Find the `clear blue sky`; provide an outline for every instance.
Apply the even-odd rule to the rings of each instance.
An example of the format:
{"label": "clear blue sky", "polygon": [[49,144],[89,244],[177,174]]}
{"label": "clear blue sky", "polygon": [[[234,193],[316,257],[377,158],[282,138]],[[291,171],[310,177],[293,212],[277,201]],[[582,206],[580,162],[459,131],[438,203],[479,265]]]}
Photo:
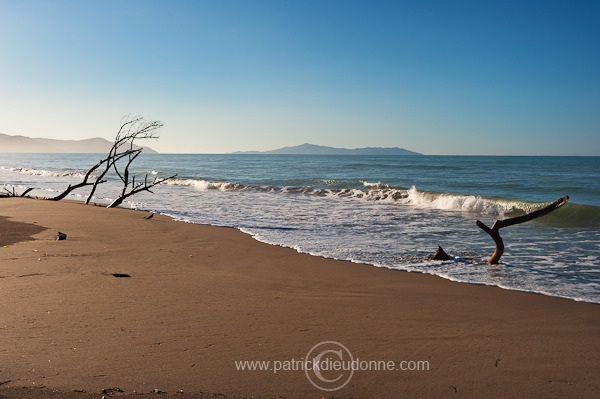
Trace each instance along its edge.
{"label": "clear blue sky", "polygon": [[306,142],[340,147],[397,146],[429,154],[600,155],[600,1],[554,1],[454,1],[246,0],[242,1],[122,0],[29,1],[0,0],[0,133],[66,139],[79,139],[100,136],[111,140],[122,115],[129,113],[166,122],[160,140],[149,145],[162,152],[220,153],[241,150],[267,150]]}

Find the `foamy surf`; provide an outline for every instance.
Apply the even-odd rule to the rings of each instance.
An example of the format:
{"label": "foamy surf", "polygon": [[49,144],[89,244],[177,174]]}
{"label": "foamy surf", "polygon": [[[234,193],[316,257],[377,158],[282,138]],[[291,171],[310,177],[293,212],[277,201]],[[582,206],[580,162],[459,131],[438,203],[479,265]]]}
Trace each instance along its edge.
{"label": "foamy surf", "polygon": [[[54,171],[50,170],[44,170],[29,168],[13,167],[7,169],[10,172],[18,173],[26,175],[38,176],[57,177],[79,177],[83,178],[85,175],[85,171],[77,170]],[[4,167],[1,169],[6,169]]]}
{"label": "foamy surf", "polygon": [[505,215],[517,212],[528,213],[540,207],[543,204],[504,199],[493,199],[480,196],[446,193],[437,193],[422,191],[413,186],[408,192],[405,203],[418,207],[448,211],[470,212],[475,213],[493,215]]}
{"label": "foamy surf", "polygon": [[[156,195],[143,193],[134,197],[133,207],[169,215],[183,221],[236,228],[249,233],[259,240],[316,255],[395,269],[433,274],[456,281],[497,286],[590,302],[600,302],[600,214],[599,199],[600,164],[595,168],[588,165],[590,160],[579,158],[552,159],[552,164],[562,166],[546,174],[548,160],[533,158],[420,157],[413,159],[394,157],[273,157],[251,156],[155,155],[140,159],[139,172],[151,171],[182,176],[156,188]],[[97,161],[96,156],[52,155],[8,158],[0,154],[0,181],[26,187],[37,187],[35,195],[45,192],[50,196],[81,179],[77,174]],[[572,196],[568,204],[547,216],[507,229],[503,236],[507,248],[502,260],[505,264],[492,268],[484,261],[493,253],[494,243],[474,224],[477,219],[488,222],[531,212],[565,195]],[[121,186],[114,177],[99,187],[98,198],[110,198]],[[436,262],[428,259],[440,244],[454,259],[448,262]],[[503,164],[503,174],[490,165]]]}
{"label": "foamy surf", "polygon": [[213,190],[228,191],[239,190],[243,189],[250,188],[236,183],[228,182],[213,182],[205,180],[189,179],[170,179],[160,184],[164,185],[171,186],[176,186],[189,187],[200,190]]}
{"label": "foamy surf", "polygon": [[[289,186],[279,187],[263,185],[248,185],[232,182],[213,182],[205,180],[185,179],[172,179],[162,184],[167,185],[189,187],[200,190],[241,191],[251,191],[310,195],[334,198],[353,199],[367,201],[378,201],[388,203],[394,203],[426,209],[433,209],[456,212],[466,212],[500,216],[512,214],[516,212],[528,213],[542,206],[544,203],[535,203],[515,200],[487,198],[479,196],[450,193],[438,193],[419,190],[414,186],[409,189],[394,188],[380,182],[360,182],[366,188],[357,188],[337,189],[317,187],[307,187]],[[336,181],[323,181],[323,183],[331,185],[340,183]]]}
{"label": "foamy surf", "polygon": [[[351,199],[359,201],[379,202],[410,206],[423,209],[431,209],[452,212],[461,212],[500,217],[506,217],[522,213],[528,213],[547,204],[499,198],[493,198],[455,193],[442,193],[419,190],[415,185],[408,189],[390,186],[379,181],[375,182],[362,181],[352,182],[342,182],[334,179],[313,181],[319,186],[285,186],[281,187],[266,185],[255,185],[224,181],[212,181],[201,179],[183,179],[175,178],[162,183],[161,185],[186,187],[199,190],[236,191],[251,191],[326,197],[334,199]],[[7,171],[31,176],[69,178],[83,178],[86,171],[78,170],[66,170],[58,171],[18,167],[2,168]],[[600,209],[594,209],[585,205],[569,204],[571,211],[569,215],[573,223],[588,225],[600,221]],[[353,188],[331,188],[329,187],[354,186]],[[556,214],[550,219],[557,222]],[[156,175],[158,171],[152,170],[151,174]],[[559,215],[566,215],[564,209]]]}

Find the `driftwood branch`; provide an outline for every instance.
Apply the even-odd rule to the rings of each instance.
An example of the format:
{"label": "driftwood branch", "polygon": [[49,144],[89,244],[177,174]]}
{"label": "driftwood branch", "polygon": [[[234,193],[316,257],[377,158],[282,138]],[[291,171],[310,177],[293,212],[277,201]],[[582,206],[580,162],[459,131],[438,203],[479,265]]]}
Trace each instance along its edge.
{"label": "driftwood branch", "polygon": [[3,194],[3,196],[8,197],[15,197],[17,196],[15,190],[15,188],[13,187],[11,192],[9,189],[5,188],[4,187],[4,191],[8,194]]}
{"label": "driftwood branch", "polygon": [[147,122],[141,117],[137,117],[131,118],[129,114],[121,119],[120,127],[117,133],[113,144],[105,157],[89,169],[84,176],[82,181],[76,184],[70,185],[63,192],[48,200],[58,201],[64,198],[73,191],[83,187],[92,186],[85,203],[89,204],[99,184],[106,183],[105,176],[113,167],[121,179],[123,179],[116,167],[116,163],[125,157],[129,157],[129,163],[138,156],[142,148],[134,149],[134,141],[137,139],[155,139],[159,137],[157,132],[164,124],[159,121],[153,121]]}
{"label": "driftwood branch", "polygon": [[31,191],[35,189],[34,188],[28,188],[19,196],[24,197]]}
{"label": "driftwood branch", "polygon": [[106,182],[105,176],[112,170],[123,183],[121,191],[117,199],[107,206],[110,208],[118,206],[127,198],[142,191],[147,191],[152,193],[151,188],[177,175],[164,178],[155,177],[151,182],[147,173],[142,182],[136,182],[136,177],[130,170],[131,165],[142,152],[143,148],[134,144],[135,140],[160,138],[157,133],[164,125],[161,121],[146,121],[141,117],[133,117],[126,115],[121,120],[120,126],[113,143],[106,156],[86,172],[81,182],[67,187],[62,193],[50,199],[56,201],[61,200],[74,190],[87,186],[92,186],[85,203],[89,204],[96,190],[98,185]]}
{"label": "driftwood branch", "polygon": [[1,199],[2,198],[15,197],[25,197],[31,191],[35,189],[36,188],[27,188],[22,194],[18,195],[17,194],[14,186],[12,189],[12,191],[7,189],[8,188],[4,188],[4,191],[8,194],[0,194]]}
{"label": "driftwood branch", "polygon": [[[151,188],[177,176],[178,175],[173,175],[168,177],[162,178],[154,178],[152,182],[148,182],[148,176],[146,173],[143,183],[135,183],[135,175],[132,179],[131,183],[125,180],[122,192],[120,196],[107,206],[107,208],[111,208],[119,206],[125,199],[140,192],[145,191],[152,193]],[[129,192],[127,191],[127,187],[131,187]],[[128,174],[124,173],[124,177]]]}
{"label": "driftwood branch", "polygon": [[158,130],[164,126],[163,122],[159,121],[152,121],[146,122],[144,118],[140,117],[131,118],[129,114],[121,119],[120,127],[116,135],[115,140],[105,160],[106,164],[104,169],[94,183],[90,192],[86,200],[86,204],[89,204],[95,192],[98,185],[112,167],[122,181],[123,177],[117,167],[117,162],[123,158],[128,157],[127,168],[142,151],[142,149],[134,149],[134,141],[138,139],[159,139]]}
{"label": "driftwood branch", "polygon": [[452,257],[445,252],[441,246],[438,246],[438,249],[431,259],[434,260],[440,260],[444,261],[452,259]]}
{"label": "driftwood branch", "polygon": [[4,192],[6,192],[6,194],[2,193],[0,193],[0,198],[7,198],[14,197],[16,196],[14,192],[14,187],[12,192],[6,188],[3,188]]}
{"label": "driftwood branch", "polygon": [[89,169],[84,176],[83,180],[79,183],[74,185],[70,185],[59,195],[48,199],[54,201],[58,201],[64,199],[68,194],[77,189],[83,187],[90,185],[96,185],[104,182],[101,177],[97,177],[94,181],[89,181],[92,176],[92,173],[105,163],[109,161],[109,158],[105,158]]}
{"label": "driftwood branch", "polygon": [[499,229],[505,227],[526,222],[545,215],[557,209],[567,203],[569,197],[565,196],[545,207],[522,216],[501,220],[496,220],[492,226],[492,228],[490,228],[479,220],[476,221],[477,226],[490,235],[496,244],[496,250],[488,261],[491,264],[497,264],[504,252],[505,247],[502,239],[499,233]]}
{"label": "driftwood branch", "polygon": [[105,159],[101,161],[106,163],[105,167],[97,177],[93,183],[88,184],[93,186],[85,202],[87,205],[90,202],[96,190],[98,185],[107,182],[104,178],[112,166],[119,160],[128,155],[129,155],[130,151],[128,150],[122,153],[110,155]]}

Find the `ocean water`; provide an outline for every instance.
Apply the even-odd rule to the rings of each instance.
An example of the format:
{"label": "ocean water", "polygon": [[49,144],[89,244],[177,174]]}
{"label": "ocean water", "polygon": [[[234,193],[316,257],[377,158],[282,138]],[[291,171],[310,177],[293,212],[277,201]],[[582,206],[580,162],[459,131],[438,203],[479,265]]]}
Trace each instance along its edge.
{"label": "ocean water", "polygon": [[[154,194],[142,193],[133,197],[126,206],[166,214],[180,221],[238,228],[263,242],[290,247],[302,252],[394,269],[433,274],[455,281],[496,286],[600,304],[600,157],[406,156],[208,155],[143,154],[135,163],[136,172],[153,176],[179,175],[175,179],[154,189]],[[0,154],[0,187],[36,187],[31,195],[50,196],[79,181],[86,170],[102,158],[102,154]],[[490,226],[496,220],[523,214],[539,208],[566,195],[571,196],[568,204],[545,217],[499,230],[507,247],[499,265],[488,265],[486,261],[496,248],[490,237],[474,224],[478,219]],[[114,175],[98,191],[95,201],[107,202],[114,198],[119,186]],[[430,260],[439,244],[454,258],[443,262]],[[82,200],[87,196],[87,189],[82,189],[70,198]]]}

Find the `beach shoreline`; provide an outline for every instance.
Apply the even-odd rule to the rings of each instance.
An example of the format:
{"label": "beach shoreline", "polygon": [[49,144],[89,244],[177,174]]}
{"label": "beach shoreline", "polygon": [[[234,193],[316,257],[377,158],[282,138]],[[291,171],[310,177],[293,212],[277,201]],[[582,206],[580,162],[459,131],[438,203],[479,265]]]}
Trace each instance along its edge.
{"label": "beach shoreline", "polygon": [[[0,200],[0,227],[19,237],[0,246],[1,345],[0,352],[0,397],[41,397],[55,391],[70,395],[86,395],[120,387],[123,393],[112,390],[106,395],[149,394],[155,390],[235,397],[451,397],[595,397],[599,396],[600,305],[480,285],[453,282],[436,276],[399,271],[301,254],[292,249],[262,243],[236,229],[177,222],[161,214],[147,220],[144,212],[20,198],[4,198]],[[390,361],[398,365],[403,361],[428,362],[428,370],[358,370],[342,389],[327,392],[312,384],[302,370],[252,371],[236,369],[236,361],[287,362],[305,358],[312,347],[326,341],[340,342],[358,359]],[[58,230],[68,234],[67,240],[55,241]]]}
{"label": "beach shoreline", "polygon": [[[569,182],[569,188],[555,185],[555,176],[543,157],[518,158],[426,156],[422,158],[353,156],[339,157],[282,156],[278,157],[219,155],[191,155],[163,154],[137,159],[139,170],[179,176],[158,188],[157,195],[139,193],[131,203],[132,207],[163,214],[194,223],[237,228],[264,242],[293,248],[298,251],[324,257],[436,275],[455,281],[500,286],[507,289],[538,293],[600,304],[600,270],[597,263],[600,258],[600,209],[597,196],[597,161],[571,158],[560,159],[561,180]],[[30,195],[51,196],[80,181],[82,169],[97,162],[93,155],[48,154],[41,156],[22,154],[4,157],[0,174],[5,181],[15,183],[18,193],[28,187],[39,187]],[[476,225],[477,219],[489,224],[540,208],[569,193],[574,194],[568,204],[545,217],[501,231],[506,247],[500,275],[483,265],[493,252],[494,241]],[[99,201],[108,201],[122,189],[120,180],[113,176],[95,193]],[[439,244],[455,259],[441,264],[429,259]],[[497,161],[506,166],[505,173],[499,175],[493,166]],[[307,170],[297,165],[311,165]]]}

